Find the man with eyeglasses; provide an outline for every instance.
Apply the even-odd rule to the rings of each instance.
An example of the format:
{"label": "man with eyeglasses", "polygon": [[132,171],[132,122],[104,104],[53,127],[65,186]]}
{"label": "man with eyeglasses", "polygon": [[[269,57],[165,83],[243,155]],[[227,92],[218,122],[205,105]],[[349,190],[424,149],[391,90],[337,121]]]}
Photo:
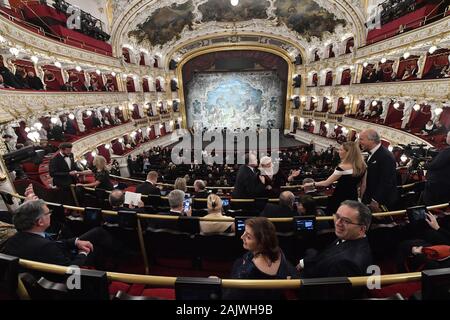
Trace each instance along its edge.
{"label": "man with eyeglasses", "polygon": [[13,223],[18,232],[6,241],[3,253],[24,259],[46,263],[68,266],[73,265],[83,266],[88,265],[94,265],[100,256],[97,252],[93,256],[94,248],[98,251],[105,249],[112,248],[112,238],[107,231],[101,228],[95,228],[77,238],[55,241],[49,238],[45,232],[50,225],[51,221],[51,212],[43,200],[38,199],[27,201],[17,208],[13,215]]}
{"label": "man with eyeglasses", "polygon": [[305,258],[301,259],[297,267],[300,272],[301,278],[340,277],[360,276],[366,275],[367,267],[372,264],[372,258],[371,251],[366,234],[369,228],[371,222],[372,214],[367,206],[359,202],[351,200],[343,201],[334,216],[335,233],[338,238],[329,247],[319,254],[316,251],[308,250]]}

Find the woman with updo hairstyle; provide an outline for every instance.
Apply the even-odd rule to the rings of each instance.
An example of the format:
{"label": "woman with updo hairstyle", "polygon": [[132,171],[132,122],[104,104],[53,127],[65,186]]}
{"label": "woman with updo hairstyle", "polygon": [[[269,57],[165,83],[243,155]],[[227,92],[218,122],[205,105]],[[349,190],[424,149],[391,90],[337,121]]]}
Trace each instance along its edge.
{"label": "woman with updo hairstyle", "polygon": [[[234,232],[234,223],[233,219],[228,221],[200,221],[200,229],[201,233],[207,234],[216,233],[227,233]],[[222,205],[222,201],[220,197],[214,194],[208,195],[207,202],[208,213],[204,218],[221,218],[226,217],[222,213],[223,209]]]}

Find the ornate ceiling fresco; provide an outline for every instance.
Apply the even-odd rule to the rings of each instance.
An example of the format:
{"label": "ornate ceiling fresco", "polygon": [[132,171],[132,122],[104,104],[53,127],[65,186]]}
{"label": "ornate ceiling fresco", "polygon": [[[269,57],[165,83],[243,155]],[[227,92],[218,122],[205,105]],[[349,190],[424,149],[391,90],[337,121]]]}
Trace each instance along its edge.
{"label": "ornate ceiling fresco", "polygon": [[112,3],[114,24],[112,30],[112,44],[116,55],[120,55],[124,45],[138,53],[143,50],[161,57],[165,59],[172,56],[193,42],[209,41],[210,44],[205,43],[201,46],[214,44],[213,38],[226,36],[229,43],[249,43],[248,36],[258,36],[261,44],[265,41],[279,41],[290,44],[287,51],[290,55],[299,53],[310,55],[314,48],[326,47],[328,43],[338,43],[353,36],[357,46],[364,45],[366,32],[364,25],[365,19],[361,3],[362,0],[240,0],[238,6],[232,6],[229,0],[114,0]]}
{"label": "ornate ceiling fresco", "polygon": [[189,0],[179,4],[173,3],[169,6],[159,8],[150,13],[144,22],[138,24],[134,30],[129,31],[128,36],[140,45],[146,44],[152,47],[165,44],[175,39],[179,39],[183,30],[192,30],[194,23],[197,28],[202,24],[213,22],[224,23],[232,23],[250,21],[257,19],[270,20],[275,27],[284,26],[297,33],[308,41],[313,37],[321,39],[324,33],[333,33],[338,25],[347,26],[346,20],[340,19],[320,6],[313,0],[241,0],[237,6],[232,6],[229,0],[213,0],[201,1]]}

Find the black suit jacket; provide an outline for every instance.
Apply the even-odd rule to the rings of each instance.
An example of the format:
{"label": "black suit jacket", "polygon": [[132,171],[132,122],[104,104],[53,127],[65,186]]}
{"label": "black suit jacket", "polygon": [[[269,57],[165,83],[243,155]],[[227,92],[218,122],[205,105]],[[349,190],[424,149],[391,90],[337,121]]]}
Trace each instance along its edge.
{"label": "black suit jacket", "polygon": [[257,173],[252,171],[248,165],[242,165],[239,169],[236,179],[233,192],[232,194],[233,198],[241,199],[258,197],[263,195],[265,187],[261,182],[258,177]]}
{"label": "black suit jacket", "polygon": [[337,241],[333,242],[329,247],[319,254],[312,257],[304,257],[304,268],[301,274],[301,278],[339,277],[361,276],[366,275],[367,267],[372,264],[372,258],[371,251],[367,237],[355,240],[348,240],[336,246]]}
{"label": "black suit jacket", "polygon": [[369,204],[373,198],[375,200],[381,205],[383,205],[389,208],[393,206],[397,200],[397,183],[396,162],[394,156],[388,149],[381,145],[380,147],[370,158],[367,164],[367,176],[366,189],[362,199],[364,203]]}
{"label": "black suit jacket", "polygon": [[63,156],[58,152],[56,156],[51,159],[49,166],[49,173],[53,180],[53,184],[58,187],[67,187],[71,185],[76,183],[76,177],[70,176],[69,172],[74,170],[79,171],[74,162],[73,155],[70,156],[71,164],[71,168],[69,168]]}
{"label": "black suit jacket", "polygon": [[[263,210],[260,214],[260,216],[270,218],[276,218],[291,217],[298,216],[298,212],[295,210],[288,207],[277,204],[267,203]],[[277,232],[294,232],[294,225],[293,221],[291,222],[274,222]]]}
{"label": "black suit jacket", "polygon": [[423,195],[423,199],[426,205],[438,204],[448,202],[450,199],[450,147],[441,151],[431,162],[426,164],[424,167],[427,171],[427,179],[425,189]]}
{"label": "black suit jacket", "polygon": [[424,169],[428,170],[427,175],[427,181],[434,184],[440,184],[442,187],[449,188],[450,182],[450,146],[440,152],[430,163],[425,164]]}
{"label": "black suit jacket", "polygon": [[18,232],[8,240],[5,246],[4,253],[24,259],[47,263],[67,266],[72,265],[76,265],[80,266],[84,265],[87,259],[87,256],[83,254],[79,254],[72,258],[69,250],[75,249],[75,238],[61,241],[54,241],[33,233],[27,232]]}
{"label": "black suit jacket", "polygon": [[160,196],[161,194],[161,190],[155,185],[147,181],[144,182],[136,187],[136,193],[140,193],[144,195],[156,195]]}

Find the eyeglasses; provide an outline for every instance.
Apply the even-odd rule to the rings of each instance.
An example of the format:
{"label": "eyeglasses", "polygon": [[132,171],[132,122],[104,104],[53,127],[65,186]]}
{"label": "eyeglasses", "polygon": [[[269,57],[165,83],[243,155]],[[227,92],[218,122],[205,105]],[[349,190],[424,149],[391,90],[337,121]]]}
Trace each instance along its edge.
{"label": "eyeglasses", "polygon": [[45,216],[50,215],[53,213],[53,210],[49,210],[49,211],[39,216],[36,220],[37,220]]}
{"label": "eyeglasses", "polygon": [[363,224],[353,222],[351,219],[344,217],[342,217],[337,213],[333,215],[335,221],[341,220],[342,222],[343,223],[347,225],[355,225],[362,226]]}

